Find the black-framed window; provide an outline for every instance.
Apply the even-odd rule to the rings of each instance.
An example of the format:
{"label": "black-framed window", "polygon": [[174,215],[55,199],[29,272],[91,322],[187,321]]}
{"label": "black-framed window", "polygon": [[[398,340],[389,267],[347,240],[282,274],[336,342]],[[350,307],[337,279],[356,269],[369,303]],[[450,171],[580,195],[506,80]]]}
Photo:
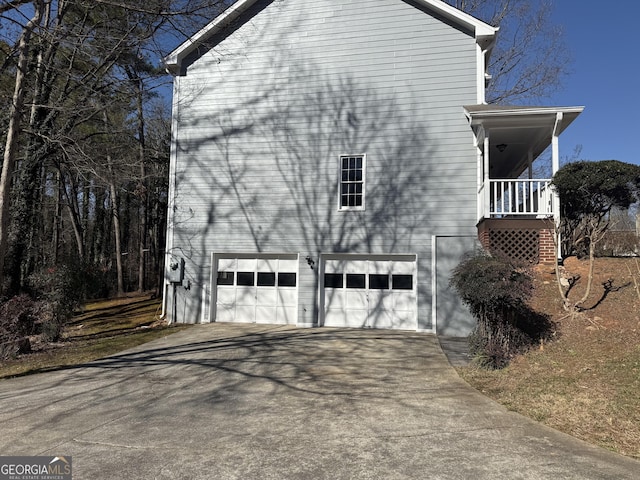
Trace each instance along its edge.
{"label": "black-framed window", "polygon": [[339,207],[342,211],[351,209],[358,210],[364,209],[365,203],[365,185],[366,155],[344,155],[340,157],[340,186],[339,190],[340,194]]}

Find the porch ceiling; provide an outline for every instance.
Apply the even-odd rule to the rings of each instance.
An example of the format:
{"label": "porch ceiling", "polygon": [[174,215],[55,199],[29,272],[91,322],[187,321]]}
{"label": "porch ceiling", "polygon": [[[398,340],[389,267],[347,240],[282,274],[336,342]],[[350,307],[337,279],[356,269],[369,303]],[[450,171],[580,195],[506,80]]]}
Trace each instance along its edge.
{"label": "porch ceiling", "polygon": [[[542,107],[520,106],[473,105],[463,107],[478,141],[479,148],[484,151],[484,138],[489,137],[489,157],[490,170],[489,174],[491,178],[516,178],[528,167],[530,151],[534,160],[551,144],[558,113],[562,113],[562,120],[557,124],[556,134],[560,135],[576,118],[583,111],[584,107]],[[502,145],[503,152],[497,147]]]}

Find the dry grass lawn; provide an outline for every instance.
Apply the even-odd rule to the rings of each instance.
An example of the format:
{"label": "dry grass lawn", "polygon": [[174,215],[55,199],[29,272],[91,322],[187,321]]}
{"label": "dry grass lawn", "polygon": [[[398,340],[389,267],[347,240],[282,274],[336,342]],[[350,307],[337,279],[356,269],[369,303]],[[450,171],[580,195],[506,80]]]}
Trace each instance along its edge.
{"label": "dry grass lawn", "polygon": [[[640,281],[640,271],[636,259],[602,258],[596,261],[593,293],[585,305],[585,312],[569,316],[562,309],[553,267],[536,267],[536,294],[532,305],[536,310],[550,315],[557,324],[556,340],[515,359],[510,366],[500,371],[484,371],[472,366],[459,369],[461,376],[477,389],[513,410],[576,437],[628,456],[640,459],[640,294],[636,286]],[[586,283],[588,262],[570,258],[565,261],[566,275],[578,277],[569,297],[576,299],[582,297]]]}
{"label": "dry grass lawn", "polygon": [[76,315],[65,330],[62,341],[51,344],[40,343],[37,338],[32,338],[33,352],[5,362],[0,362],[0,378],[37,373],[84,363],[104,357],[167,335],[189,326],[184,325],[168,327],[164,322],[159,320],[160,301],[149,296],[131,297],[91,302],[86,305],[82,312]]}

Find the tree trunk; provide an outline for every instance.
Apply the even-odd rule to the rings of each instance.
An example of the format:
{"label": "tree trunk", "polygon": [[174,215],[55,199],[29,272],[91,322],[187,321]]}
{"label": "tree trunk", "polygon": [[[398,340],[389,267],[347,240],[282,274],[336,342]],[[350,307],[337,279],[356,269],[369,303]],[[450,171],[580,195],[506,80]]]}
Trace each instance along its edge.
{"label": "tree trunk", "polygon": [[[69,186],[61,185],[67,201],[67,205],[76,243],[77,253],[80,259],[83,259],[85,255],[84,243],[84,234],[82,227],[77,199],[77,186],[72,180],[71,176],[69,176]],[[71,194],[69,191],[70,188]]]}
{"label": "tree trunk", "polygon": [[[117,192],[114,180],[112,178],[109,183],[111,199],[111,207],[114,232],[115,251],[117,276],[117,292],[118,296],[124,296],[124,284],[122,260],[121,238],[120,229],[120,223],[117,198]],[[111,171],[111,157],[107,155],[107,163]]]}
{"label": "tree trunk", "polygon": [[52,239],[52,244],[51,246],[53,255],[52,256],[53,263],[55,266],[58,262],[60,239],[61,208],[62,200],[62,184],[60,172],[56,170],[55,179],[55,183],[56,187],[54,211],[53,216]]}
{"label": "tree trunk", "polygon": [[34,5],[34,15],[25,27],[19,41],[18,48],[18,60],[13,98],[9,113],[9,122],[2,166],[2,173],[0,177],[0,290],[4,288],[5,281],[4,274],[4,266],[8,248],[8,231],[10,223],[10,208],[11,184],[21,128],[22,111],[24,104],[26,77],[28,65],[30,40],[33,32],[41,22],[43,16],[44,4],[43,0],[35,0]]}
{"label": "tree trunk", "polygon": [[141,294],[145,289],[146,265],[145,258],[148,253],[147,248],[148,213],[149,203],[148,186],[145,161],[145,130],[143,100],[143,91],[144,87],[142,79],[138,78],[136,84],[137,104],[138,126],[138,150],[140,174],[140,183],[139,187],[141,208],[140,221],[139,254],[138,277],[138,290]]}
{"label": "tree trunk", "polygon": [[109,222],[109,216],[106,211],[105,204],[107,197],[107,190],[94,184],[94,196],[96,200],[94,223],[93,229],[92,254],[91,260],[94,264],[98,264],[102,269],[108,269],[108,263],[110,247],[108,246],[110,237]]}

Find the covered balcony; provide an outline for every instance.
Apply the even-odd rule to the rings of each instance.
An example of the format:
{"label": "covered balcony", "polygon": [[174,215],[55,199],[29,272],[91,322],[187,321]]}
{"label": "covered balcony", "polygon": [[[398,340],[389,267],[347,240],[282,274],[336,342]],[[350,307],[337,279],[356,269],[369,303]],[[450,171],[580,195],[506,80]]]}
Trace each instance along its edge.
{"label": "covered balcony", "polygon": [[579,115],[585,107],[539,107],[475,105],[464,107],[474,134],[478,155],[478,225],[479,237],[484,247],[530,263],[548,262],[553,259],[553,239],[550,231],[554,221],[559,219],[559,200],[550,185],[551,178],[559,168],[559,136]]}

